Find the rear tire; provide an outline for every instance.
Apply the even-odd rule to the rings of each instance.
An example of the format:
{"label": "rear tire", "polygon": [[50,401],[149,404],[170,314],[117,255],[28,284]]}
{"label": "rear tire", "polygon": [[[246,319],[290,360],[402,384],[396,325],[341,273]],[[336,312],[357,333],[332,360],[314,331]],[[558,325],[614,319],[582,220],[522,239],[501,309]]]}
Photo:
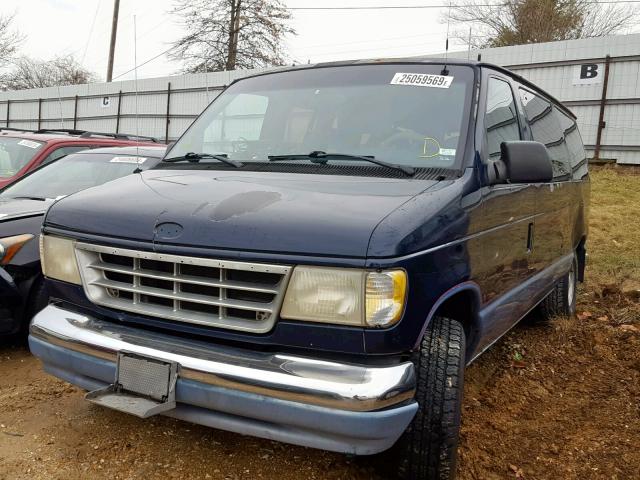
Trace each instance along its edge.
{"label": "rear tire", "polygon": [[408,480],[452,480],[455,476],[462,401],[465,358],[465,334],[462,326],[458,321],[442,317],[434,317],[431,322],[421,343],[421,348],[415,359],[417,381],[416,397],[419,407],[414,419],[394,448],[400,478]]}
{"label": "rear tire", "polygon": [[552,291],[540,304],[540,311],[544,319],[550,319],[556,316],[573,316],[576,311],[577,289],[577,279],[578,267],[576,258],[574,255],[570,271],[557,281]]}

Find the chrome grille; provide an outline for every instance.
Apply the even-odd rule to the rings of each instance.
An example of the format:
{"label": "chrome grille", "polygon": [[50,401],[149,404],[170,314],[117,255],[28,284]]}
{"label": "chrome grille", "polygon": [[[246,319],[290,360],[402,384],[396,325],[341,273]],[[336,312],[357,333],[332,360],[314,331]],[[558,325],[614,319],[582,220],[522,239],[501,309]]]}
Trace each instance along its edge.
{"label": "chrome grille", "polygon": [[80,243],[76,243],[76,253],[85,292],[90,300],[96,304],[130,312],[184,322],[261,333],[271,329],[279,313],[291,268],[287,266],[240,262],[194,257],[187,257]]}

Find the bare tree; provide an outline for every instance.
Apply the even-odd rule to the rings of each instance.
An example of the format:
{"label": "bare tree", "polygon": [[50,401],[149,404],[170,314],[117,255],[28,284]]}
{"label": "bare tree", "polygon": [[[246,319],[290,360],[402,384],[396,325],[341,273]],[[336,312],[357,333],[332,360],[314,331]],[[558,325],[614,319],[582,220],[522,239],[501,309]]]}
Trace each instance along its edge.
{"label": "bare tree", "polygon": [[14,19],[14,15],[0,15],[0,66],[5,66],[16,53],[25,38],[11,27]]}
{"label": "bare tree", "polygon": [[51,86],[59,86],[88,83],[96,80],[96,75],[85,69],[71,56],[62,56],[49,61],[43,61],[26,57],[21,57],[15,61],[13,70],[1,76],[0,81],[10,90],[17,90],[46,87]]}
{"label": "bare tree", "polygon": [[285,64],[286,59],[282,46],[285,35],[296,33],[287,25],[291,15],[282,4],[280,0],[176,0],[172,13],[179,16],[187,34],[175,43],[170,55],[173,59],[184,61],[184,72],[195,72],[229,70],[240,68],[252,68]]}
{"label": "bare tree", "polygon": [[[503,0],[496,3],[479,4],[471,0],[463,0],[452,3],[450,8],[444,12],[442,21],[472,27],[471,46],[476,48],[505,46],[609,35],[619,32],[635,23],[639,10],[626,4],[599,4],[590,0]],[[470,43],[465,31],[454,35],[464,44]]]}

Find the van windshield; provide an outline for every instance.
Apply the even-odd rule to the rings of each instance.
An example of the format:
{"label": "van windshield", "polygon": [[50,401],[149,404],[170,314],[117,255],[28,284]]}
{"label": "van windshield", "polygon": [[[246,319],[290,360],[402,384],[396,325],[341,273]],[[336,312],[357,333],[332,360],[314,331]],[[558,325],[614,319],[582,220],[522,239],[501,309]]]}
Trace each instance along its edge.
{"label": "van windshield", "polygon": [[2,190],[0,194],[0,199],[12,198],[56,199],[121,177],[130,174],[139,169],[143,170],[157,163],[159,159],[123,154],[86,151],[81,153],[71,154],[44,166],[23,177]]}
{"label": "van windshield", "polygon": [[0,137],[0,178],[9,178],[15,176],[24,166],[28,164],[41,149],[45,143],[42,142],[11,137]]}
{"label": "van windshield", "polygon": [[[239,81],[222,93],[193,124],[171,149],[169,156],[175,159],[190,153],[224,155],[229,159],[245,162],[267,162],[270,157],[303,156],[313,152],[321,152],[373,157],[378,160],[415,167],[459,168],[470,109],[473,79],[473,69],[467,66],[448,66],[448,75],[441,75],[443,65],[405,64],[377,64],[303,69],[258,76]],[[332,164],[354,159],[327,157]],[[304,161],[304,157],[288,160]]]}

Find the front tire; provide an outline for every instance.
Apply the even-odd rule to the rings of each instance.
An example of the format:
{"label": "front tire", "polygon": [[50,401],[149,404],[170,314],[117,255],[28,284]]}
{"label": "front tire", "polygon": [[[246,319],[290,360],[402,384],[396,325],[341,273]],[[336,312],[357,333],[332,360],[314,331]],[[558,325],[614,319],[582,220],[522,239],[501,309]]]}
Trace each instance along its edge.
{"label": "front tire", "polygon": [[434,317],[426,332],[415,360],[417,378],[416,397],[419,407],[414,419],[396,445],[399,462],[398,471],[402,479],[421,480],[452,480],[455,476],[463,391],[465,356],[465,334],[462,326],[458,321],[442,317]]}
{"label": "front tire", "polygon": [[557,281],[552,291],[540,304],[540,311],[544,319],[550,319],[556,316],[573,316],[576,312],[577,288],[577,277],[578,267],[576,258],[574,255],[570,271]]}
{"label": "front tire", "polygon": [[27,302],[27,307],[22,320],[20,332],[22,336],[28,335],[30,323],[33,317],[48,305],[49,299],[49,294],[48,289],[43,277],[39,276],[33,283]]}

